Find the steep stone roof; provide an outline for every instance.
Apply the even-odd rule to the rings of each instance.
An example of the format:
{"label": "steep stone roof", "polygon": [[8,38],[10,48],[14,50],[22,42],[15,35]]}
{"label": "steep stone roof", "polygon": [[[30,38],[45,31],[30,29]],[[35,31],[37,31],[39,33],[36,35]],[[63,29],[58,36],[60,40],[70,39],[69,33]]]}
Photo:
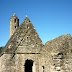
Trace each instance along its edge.
{"label": "steep stone roof", "polygon": [[42,52],[45,53],[51,53],[54,52],[52,53],[61,52],[66,52],[66,50],[71,49],[72,49],[72,44],[71,39],[72,41],[71,36],[68,32],[67,34],[65,34],[54,39],[46,42],[44,47],[42,48]]}
{"label": "steep stone roof", "polygon": [[19,27],[17,29],[10,39],[7,43],[5,47],[2,51],[1,55],[0,56],[4,53],[39,53],[43,45],[42,41],[41,40],[34,27],[31,22],[28,18],[29,17],[26,17]]}

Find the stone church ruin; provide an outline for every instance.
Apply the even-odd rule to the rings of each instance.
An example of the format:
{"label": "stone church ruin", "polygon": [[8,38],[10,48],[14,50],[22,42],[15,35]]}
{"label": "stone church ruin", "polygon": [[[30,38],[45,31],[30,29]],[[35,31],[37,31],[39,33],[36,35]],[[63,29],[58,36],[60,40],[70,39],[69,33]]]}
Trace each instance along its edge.
{"label": "stone church ruin", "polygon": [[11,17],[10,22],[10,38],[6,45],[2,48],[0,48],[0,72],[72,72],[72,38],[70,34],[68,33],[67,33],[52,40],[48,41],[44,44],[43,43],[38,34],[33,25],[27,16],[26,17],[23,22],[22,22],[19,27],[19,20],[18,18],[15,14]]}

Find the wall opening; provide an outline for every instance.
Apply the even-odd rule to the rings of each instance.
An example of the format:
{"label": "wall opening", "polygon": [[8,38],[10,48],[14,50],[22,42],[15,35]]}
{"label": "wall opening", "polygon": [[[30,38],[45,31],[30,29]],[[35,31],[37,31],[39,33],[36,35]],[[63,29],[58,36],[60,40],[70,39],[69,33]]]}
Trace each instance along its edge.
{"label": "wall opening", "polygon": [[42,67],[43,71],[41,72],[44,72],[45,67],[43,65]]}
{"label": "wall opening", "polygon": [[16,26],[15,27],[16,29]]}
{"label": "wall opening", "polygon": [[28,42],[28,38],[27,36],[27,40]]}
{"label": "wall opening", "polygon": [[25,65],[25,72],[32,72],[33,61],[31,60],[26,60]]}
{"label": "wall opening", "polygon": [[63,53],[58,53],[58,55],[63,55]]}
{"label": "wall opening", "polygon": [[27,27],[28,29],[28,26]]}
{"label": "wall opening", "polygon": [[16,24],[16,20],[15,18],[15,22]]}

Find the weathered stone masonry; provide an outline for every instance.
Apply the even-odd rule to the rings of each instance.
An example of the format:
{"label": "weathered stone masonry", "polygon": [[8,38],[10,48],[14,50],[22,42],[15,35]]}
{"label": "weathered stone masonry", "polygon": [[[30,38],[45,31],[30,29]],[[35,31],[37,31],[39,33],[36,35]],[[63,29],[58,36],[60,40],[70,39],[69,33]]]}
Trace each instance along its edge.
{"label": "weathered stone masonry", "polygon": [[40,38],[31,22],[27,16],[26,17],[23,22],[22,22],[20,26],[19,25],[19,20],[15,14],[14,14],[10,20],[10,38],[8,42],[7,43],[4,48],[2,48],[0,55],[0,72],[72,72],[72,39],[70,34],[68,33],[58,37],[45,43],[45,46],[43,43]]}

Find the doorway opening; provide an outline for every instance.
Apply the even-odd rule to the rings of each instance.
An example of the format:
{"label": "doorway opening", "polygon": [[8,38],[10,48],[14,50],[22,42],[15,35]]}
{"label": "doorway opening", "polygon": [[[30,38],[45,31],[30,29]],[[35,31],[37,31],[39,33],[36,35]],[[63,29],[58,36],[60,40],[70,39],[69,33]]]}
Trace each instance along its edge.
{"label": "doorway opening", "polygon": [[25,63],[25,72],[32,72],[33,61],[32,60],[28,60],[28,58]]}

